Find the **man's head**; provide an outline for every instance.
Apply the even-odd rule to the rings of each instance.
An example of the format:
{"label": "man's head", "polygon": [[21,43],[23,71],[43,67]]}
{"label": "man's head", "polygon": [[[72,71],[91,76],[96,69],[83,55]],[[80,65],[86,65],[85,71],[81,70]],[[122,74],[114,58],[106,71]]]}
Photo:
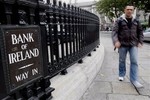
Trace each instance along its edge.
{"label": "man's head", "polygon": [[124,10],[126,17],[131,18],[134,11],[134,6],[132,5],[127,5]]}

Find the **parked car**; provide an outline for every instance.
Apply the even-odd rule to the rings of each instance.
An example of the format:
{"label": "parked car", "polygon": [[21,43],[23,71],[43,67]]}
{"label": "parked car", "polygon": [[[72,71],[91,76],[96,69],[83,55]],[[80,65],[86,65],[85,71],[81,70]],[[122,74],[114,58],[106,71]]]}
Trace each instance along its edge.
{"label": "parked car", "polygon": [[150,41],[150,28],[146,29],[143,33],[144,37],[144,41]]}

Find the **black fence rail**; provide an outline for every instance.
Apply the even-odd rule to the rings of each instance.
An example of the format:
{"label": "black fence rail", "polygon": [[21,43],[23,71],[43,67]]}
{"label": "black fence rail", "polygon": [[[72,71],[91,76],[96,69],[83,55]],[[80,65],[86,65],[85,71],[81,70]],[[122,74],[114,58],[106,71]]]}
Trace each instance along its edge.
{"label": "black fence rail", "polygon": [[[49,79],[60,73],[63,75],[67,74],[67,68],[77,62],[82,63],[82,58],[87,55],[90,55],[90,51],[96,50],[96,48],[99,44],[99,18],[95,15],[87,11],[71,5],[54,0],[47,0],[46,2],[42,0],[0,0],[0,29],[1,27],[0,36],[1,47],[0,54],[0,81],[1,79],[0,86],[0,99],[7,100],[48,100],[52,98],[51,92],[54,91],[54,88],[51,88]],[[11,46],[7,46],[7,42],[3,42],[8,40],[8,45],[10,40],[6,38],[9,37],[15,41],[10,42],[16,46],[9,52],[16,51],[13,49],[19,48],[16,44],[21,45],[21,49],[23,53],[27,48],[26,44],[30,48],[35,47],[39,49],[34,48],[35,54],[32,54],[33,57],[37,54],[41,55],[32,62],[39,63],[35,66],[42,65],[39,69],[35,68],[32,72],[33,75],[38,74],[34,77],[27,76],[26,68],[23,69],[22,73],[25,72],[24,74],[18,74],[22,76],[20,77],[16,76],[20,71],[12,69],[21,65],[21,55],[14,58],[15,52],[14,54],[10,53],[8,58],[7,54]],[[13,72],[16,73],[15,77],[17,82],[14,81],[13,80]],[[28,62],[33,61],[28,57],[31,57],[26,55]],[[11,69],[13,62],[18,64]],[[18,33],[18,39],[17,36],[17,32],[22,32],[22,36]],[[23,42],[21,36],[25,38]],[[28,64],[28,66],[32,66],[32,64]],[[6,59],[9,59],[9,64]],[[38,41],[36,43],[30,43]],[[10,60],[10,55],[12,59]],[[20,53],[16,53],[17,55]]]}

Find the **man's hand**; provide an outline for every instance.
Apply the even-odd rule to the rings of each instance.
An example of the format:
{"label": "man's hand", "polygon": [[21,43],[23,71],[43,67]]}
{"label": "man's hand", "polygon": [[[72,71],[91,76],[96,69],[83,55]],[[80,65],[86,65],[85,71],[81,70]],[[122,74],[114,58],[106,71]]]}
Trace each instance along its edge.
{"label": "man's hand", "polygon": [[116,49],[117,48],[120,48],[121,44],[118,40],[115,44]]}
{"label": "man's hand", "polygon": [[142,46],[142,44],[140,43],[138,43],[138,47],[141,48]]}

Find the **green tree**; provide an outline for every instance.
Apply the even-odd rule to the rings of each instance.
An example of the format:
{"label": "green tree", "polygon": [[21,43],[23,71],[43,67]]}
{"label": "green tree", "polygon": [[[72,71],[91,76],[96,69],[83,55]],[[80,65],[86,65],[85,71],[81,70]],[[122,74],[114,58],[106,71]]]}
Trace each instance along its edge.
{"label": "green tree", "polygon": [[124,7],[127,3],[128,0],[101,0],[99,1],[98,1],[96,5],[97,9],[97,10],[101,15],[101,13],[105,15],[106,16],[111,19],[111,18],[116,17],[118,18],[123,12]]}
{"label": "green tree", "polygon": [[[138,8],[146,12],[146,13],[149,12],[150,12],[150,0],[132,0]],[[148,26],[150,27],[150,16],[149,14]]]}
{"label": "green tree", "polygon": [[115,17],[119,17],[123,12],[124,7],[128,4],[131,3],[137,7],[142,10],[149,11],[150,9],[150,0],[140,0],[142,1],[138,0],[99,0],[96,5],[97,10],[100,14],[102,13],[106,15],[106,16],[110,18]]}
{"label": "green tree", "polygon": [[[116,17],[118,18],[123,12],[124,8],[127,4],[131,3],[136,7],[141,10],[144,10],[146,12],[150,12],[150,0],[99,0],[96,5],[97,10],[100,14],[104,14],[106,16],[111,20],[112,20],[112,18]],[[150,15],[149,17],[149,27],[150,25]]]}
{"label": "green tree", "polygon": [[131,0],[135,5],[136,6],[140,9],[145,11],[146,12],[150,12],[150,0]]}

